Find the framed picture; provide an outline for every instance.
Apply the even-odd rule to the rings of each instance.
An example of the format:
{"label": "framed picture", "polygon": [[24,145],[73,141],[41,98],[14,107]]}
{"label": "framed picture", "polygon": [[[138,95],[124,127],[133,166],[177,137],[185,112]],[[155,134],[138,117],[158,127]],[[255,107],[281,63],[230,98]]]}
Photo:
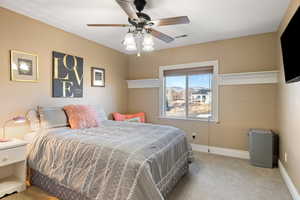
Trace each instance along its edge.
{"label": "framed picture", "polygon": [[53,92],[52,97],[63,98],[79,98],[83,97],[83,65],[84,61],[83,58],[54,51],[53,52],[53,78],[52,82]]}
{"label": "framed picture", "polygon": [[101,68],[97,68],[93,67],[91,69],[91,86],[94,87],[105,87],[105,69]]}
{"label": "framed picture", "polygon": [[11,50],[11,64],[10,68],[11,72],[11,79],[12,81],[31,82],[37,82],[39,77],[38,66],[38,56],[34,54],[27,53],[19,51]]}

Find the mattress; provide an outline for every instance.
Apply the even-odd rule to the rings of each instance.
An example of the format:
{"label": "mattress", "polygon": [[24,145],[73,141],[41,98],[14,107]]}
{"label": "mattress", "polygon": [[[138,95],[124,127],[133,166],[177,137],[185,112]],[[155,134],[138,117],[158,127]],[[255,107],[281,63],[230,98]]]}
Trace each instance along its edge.
{"label": "mattress", "polygon": [[36,138],[29,153],[28,160],[29,167],[33,169],[37,177],[35,182],[39,183],[41,179],[51,180],[51,184],[60,186],[76,193],[90,200],[99,200],[97,199],[110,200],[162,200],[172,188],[182,175],[186,174],[188,167],[188,162],[191,161],[191,148],[187,141],[185,133],[179,129],[168,126],[127,122],[118,122],[106,120],[102,122],[100,126],[96,128],[74,130],[70,129],[46,130],[42,131]]}

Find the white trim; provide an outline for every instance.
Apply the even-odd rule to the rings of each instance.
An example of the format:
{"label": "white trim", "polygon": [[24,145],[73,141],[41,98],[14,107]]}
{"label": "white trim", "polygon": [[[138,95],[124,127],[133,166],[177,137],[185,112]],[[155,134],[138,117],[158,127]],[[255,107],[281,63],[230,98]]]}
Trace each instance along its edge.
{"label": "white trim", "polygon": [[[239,73],[223,74],[219,74],[218,77],[219,81],[219,85],[234,85],[255,84],[271,84],[278,83],[278,71],[261,71],[259,72],[253,72]],[[137,80],[127,80],[128,84],[128,88],[159,88],[160,84],[160,80],[158,79],[141,79]]]}
{"label": "white trim", "polygon": [[159,79],[140,79],[138,80],[127,80],[128,86],[128,88],[159,88],[160,84]]}
{"label": "white trim", "polygon": [[218,121],[218,114],[219,116],[218,109],[219,105],[218,104],[218,80],[219,82],[218,73],[218,69],[219,67],[218,60],[212,60],[214,61],[209,61],[192,63],[164,66],[160,66],[159,71],[159,78],[160,82],[159,93],[159,99],[160,117],[165,117],[163,113],[164,109],[164,81],[164,77],[163,72],[166,70],[182,69],[191,68],[205,67],[212,66],[213,68],[213,72],[212,83],[213,81],[212,90],[212,117],[211,121]]}
{"label": "white trim", "polygon": [[220,74],[219,78],[220,80],[220,85],[235,85],[254,84],[269,84],[278,83],[278,71],[261,71],[259,72],[252,72],[240,73],[224,74]]}
{"label": "white trim", "polygon": [[[212,60],[212,61],[196,62],[192,63],[180,64],[174,65],[160,66],[160,71],[168,70],[181,69],[190,68],[205,67],[214,66],[218,65],[218,60]],[[217,70],[219,69],[215,69]],[[215,71],[217,72],[219,71]]]}
{"label": "white trim", "polygon": [[[203,152],[220,155],[231,157],[239,158],[244,159],[250,159],[250,156],[248,151],[238,150],[237,149],[223,148],[211,146],[195,144],[191,144],[194,151]],[[209,153],[208,151],[209,149]]]}
{"label": "white trim", "polygon": [[194,151],[200,152],[204,152],[208,153],[208,146],[207,145],[203,145],[195,144],[191,143],[192,149]]}
{"label": "white trim", "polygon": [[213,119],[203,118],[187,118],[173,117],[163,116],[159,116],[157,117],[161,119],[174,120],[180,120],[195,121],[208,122],[212,122],[216,123],[218,121],[211,120]]}
{"label": "white trim", "polygon": [[288,174],[285,168],[279,159],[278,164],[279,162],[279,168],[281,175],[283,179],[286,184],[289,191],[290,192],[293,199],[294,200],[300,200],[300,196],[296,188]]}

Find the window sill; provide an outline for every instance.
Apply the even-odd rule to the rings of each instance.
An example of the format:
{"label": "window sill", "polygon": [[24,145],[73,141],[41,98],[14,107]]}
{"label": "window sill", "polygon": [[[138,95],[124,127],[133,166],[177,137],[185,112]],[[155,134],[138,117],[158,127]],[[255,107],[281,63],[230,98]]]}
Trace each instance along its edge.
{"label": "window sill", "polygon": [[163,119],[174,120],[178,120],[191,121],[195,121],[206,122],[210,122],[217,123],[219,122],[214,119],[202,118],[195,119],[197,118],[185,118],[175,117],[159,116],[159,119]]}

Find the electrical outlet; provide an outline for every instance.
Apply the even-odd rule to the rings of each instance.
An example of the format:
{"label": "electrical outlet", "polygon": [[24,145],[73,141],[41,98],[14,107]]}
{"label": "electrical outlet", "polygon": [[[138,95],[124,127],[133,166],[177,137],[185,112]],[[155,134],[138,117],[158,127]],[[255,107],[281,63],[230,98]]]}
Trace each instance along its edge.
{"label": "electrical outlet", "polygon": [[192,137],[194,141],[197,135],[197,133],[192,133]]}
{"label": "electrical outlet", "polygon": [[288,160],[288,155],[285,151],[284,156],[284,161],[287,162]]}

